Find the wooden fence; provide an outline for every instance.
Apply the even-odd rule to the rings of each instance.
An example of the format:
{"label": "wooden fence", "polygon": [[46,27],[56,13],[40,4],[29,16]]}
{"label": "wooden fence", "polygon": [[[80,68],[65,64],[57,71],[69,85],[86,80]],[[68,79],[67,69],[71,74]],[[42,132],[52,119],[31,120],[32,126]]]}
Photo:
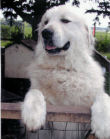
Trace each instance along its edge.
{"label": "wooden fence", "polygon": [[[90,109],[85,107],[80,107],[64,106],[56,106],[48,105],[47,108],[47,116],[46,121],[59,122],[66,122],[83,123],[89,123],[90,125]],[[1,103],[1,118],[6,119],[21,119],[21,107],[22,103]],[[90,134],[89,135],[89,136],[85,138],[88,139],[96,139],[96,137],[94,135]]]}

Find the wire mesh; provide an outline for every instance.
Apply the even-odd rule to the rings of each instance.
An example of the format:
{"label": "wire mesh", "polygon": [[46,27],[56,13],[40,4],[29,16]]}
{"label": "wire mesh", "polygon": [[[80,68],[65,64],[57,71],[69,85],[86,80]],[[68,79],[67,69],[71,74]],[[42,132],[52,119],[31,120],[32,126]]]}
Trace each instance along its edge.
{"label": "wire mesh", "polygon": [[80,123],[64,122],[46,122],[45,126],[41,129],[34,132],[28,131],[24,125],[19,122],[21,121],[17,120],[4,120],[3,122],[4,126],[5,127],[1,129],[5,131],[2,131],[2,139],[86,139],[88,134],[90,130],[90,124]]}
{"label": "wire mesh", "polygon": [[43,138],[48,139],[85,139],[87,138],[87,134],[90,133],[90,124],[73,123],[69,122],[47,122],[45,126],[43,126],[45,127],[41,129],[33,133],[34,132],[30,132],[26,133],[29,135],[25,138],[28,139],[45,139]]}

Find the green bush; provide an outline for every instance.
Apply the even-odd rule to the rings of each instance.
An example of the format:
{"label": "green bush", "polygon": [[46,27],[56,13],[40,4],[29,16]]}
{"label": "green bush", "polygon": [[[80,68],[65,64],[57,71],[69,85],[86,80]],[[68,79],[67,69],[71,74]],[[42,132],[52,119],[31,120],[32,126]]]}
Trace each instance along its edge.
{"label": "green bush", "polygon": [[14,26],[14,24],[11,28],[9,25],[1,25],[1,33],[2,39],[11,39],[16,42],[21,42],[19,41],[23,39],[23,33],[21,27],[17,26]]}
{"label": "green bush", "polygon": [[1,40],[1,47],[3,48],[8,46],[14,43],[12,42],[14,41],[6,40]]}
{"label": "green bush", "polygon": [[10,30],[11,32],[10,27],[9,25],[1,25],[1,38],[4,39],[11,39],[10,32],[11,34]]}
{"label": "green bush", "polygon": [[24,23],[24,33],[25,39],[32,39],[32,29],[31,25],[25,22]]}
{"label": "green bush", "polygon": [[25,35],[25,39],[28,40],[28,39],[32,39],[32,34],[27,34],[29,35]]}
{"label": "green bush", "polygon": [[96,41],[96,43],[95,47],[97,51],[102,52],[106,52],[110,51],[110,39],[108,37],[107,39],[107,35],[105,38],[99,39]]}
{"label": "green bush", "polygon": [[11,38],[16,42],[20,42],[23,38],[23,34],[21,30],[18,26],[12,26],[11,29]]}

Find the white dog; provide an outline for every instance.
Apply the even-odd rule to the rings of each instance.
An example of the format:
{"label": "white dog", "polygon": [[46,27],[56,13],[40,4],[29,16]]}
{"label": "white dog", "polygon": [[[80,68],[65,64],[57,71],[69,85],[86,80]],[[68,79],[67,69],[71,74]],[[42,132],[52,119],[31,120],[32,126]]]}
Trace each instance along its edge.
{"label": "white dog", "polygon": [[63,5],[61,6],[55,7],[47,11],[44,15],[39,26],[39,38],[37,47],[35,60],[31,65],[29,69],[29,73],[31,81],[31,87],[25,98],[22,108],[22,117],[23,121],[26,125],[29,130],[35,130],[41,127],[45,123],[46,115],[46,102],[53,105],[66,105],[83,106],[87,106],[91,108],[91,126],[93,133],[95,133],[97,137],[102,138],[110,138],[110,98],[104,91],[104,79],[101,67],[94,60],[92,56],[93,50],[94,40],[86,24],[85,20],[82,16],[75,12],[74,8],[67,6]]}

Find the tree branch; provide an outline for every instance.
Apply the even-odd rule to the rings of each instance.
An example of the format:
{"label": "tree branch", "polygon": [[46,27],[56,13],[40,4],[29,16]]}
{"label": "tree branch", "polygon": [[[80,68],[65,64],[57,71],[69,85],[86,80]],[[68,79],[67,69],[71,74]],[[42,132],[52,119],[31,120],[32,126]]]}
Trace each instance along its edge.
{"label": "tree branch", "polygon": [[33,20],[32,16],[33,15],[22,12],[22,10],[21,9],[16,7],[17,6],[12,5],[12,9],[18,14],[16,15],[19,15],[22,19],[30,24],[32,24]]}
{"label": "tree branch", "polygon": [[110,16],[110,11],[99,10],[91,9],[89,10],[87,10],[86,13],[98,13],[98,15],[103,14],[109,16]]}
{"label": "tree branch", "polygon": [[[26,0],[19,1],[11,0],[4,0],[1,2],[2,10],[3,8],[6,12],[6,8],[8,12],[8,8],[10,10],[11,9],[15,11],[16,15],[19,15],[23,20],[28,22],[28,23],[32,24],[33,21],[32,16],[32,15],[24,12],[25,9],[26,11],[27,12],[27,9],[26,9],[24,4],[22,3]],[[27,6],[29,7],[28,3]]]}

